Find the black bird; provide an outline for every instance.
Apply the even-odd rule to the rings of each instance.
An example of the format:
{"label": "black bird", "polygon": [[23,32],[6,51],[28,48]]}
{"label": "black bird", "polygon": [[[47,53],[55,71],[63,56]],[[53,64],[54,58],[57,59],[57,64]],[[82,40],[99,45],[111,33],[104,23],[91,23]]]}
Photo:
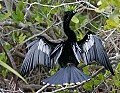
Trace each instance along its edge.
{"label": "black bird", "polygon": [[62,85],[67,84],[78,84],[85,81],[90,80],[90,77],[86,75],[77,68],[77,66],[82,60],[87,65],[92,63],[92,61],[96,61],[97,62],[101,65],[103,66],[112,73],[113,76],[114,74],[114,73],[108,57],[106,52],[102,44],[102,38],[89,31],[81,41],[77,41],[75,33],[69,27],[70,22],[72,17],[77,13],[77,10],[71,10],[73,11],[68,11],[64,13],[64,17],[63,26],[65,34],[69,37],[68,38],[66,41],[59,43],[53,43],[49,41],[44,37],[41,36],[40,38],[34,41],[27,46],[28,47],[30,48],[24,60],[20,70],[20,74],[23,76],[27,74],[28,72],[29,71],[35,68],[36,68],[36,66],[40,64],[41,65],[52,67],[57,62],[58,62],[60,66],[60,70],[52,76],[46,79],[42,80],[42,82],[52,84],[58,84]]}

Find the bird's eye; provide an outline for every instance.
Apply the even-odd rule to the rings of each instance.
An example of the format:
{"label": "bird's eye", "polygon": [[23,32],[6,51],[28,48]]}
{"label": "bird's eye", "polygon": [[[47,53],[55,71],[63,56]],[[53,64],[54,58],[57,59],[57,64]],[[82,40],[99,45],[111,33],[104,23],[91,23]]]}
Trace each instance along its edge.
{"label": "bird's eye", "polygon": [[76,13],[76,10],[73,10],[73,13]]}

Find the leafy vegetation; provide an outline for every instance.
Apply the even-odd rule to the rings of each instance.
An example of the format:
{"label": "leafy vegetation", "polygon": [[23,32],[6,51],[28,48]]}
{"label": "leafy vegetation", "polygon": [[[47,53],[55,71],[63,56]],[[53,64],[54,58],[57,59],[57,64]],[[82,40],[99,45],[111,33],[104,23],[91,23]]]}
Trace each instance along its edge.
{"label": "leafy vegetation", "polygon": [[[106,42],[104,43],[107,51],[110,57],[110,60],[113,66],[115,72],[115,76],[111,76],[109,71],[106,71],[99,66],[95,64],[88,66],[84,67],[83,64],[81,61],[80,66],[83,66],[82,69],[86,75],[92,76],[92,79],[82,85],[76,87],[73,85],[68,85],[63,89],[59,86],[47,88],[43,91],[54,91],[54,90],[58,93],[67,93],[71,92],[78,93],[82,92],[85,93],[99,92],[112,93],[119,93],[120,91],[120,35],[120,0],[99,0],[83,1],[63,0],[9,0],[10,2],[6,0],[0,0],[0,93],[2,88],[5,92],[5,89],[12,91],[16,91],[16,86],[13,88],[10,87],[13,85],[7,84],[7,79],[10,83],[14,77],[13,73],[24,81],[28,81],[29,84],[41,85],[39,89],[44,86],[41,82],[42,79],[49,76],[54,74],[58,69],[59,65],[55,65],[53,69],[49,73],[49,68],[40,66],[36,69],[27,75],[26,75],[25,79],[19,75],[19,69],[21,65],[27,51],[26,47],[28,43],[29,43],[41,35],[45,36],[46,38],[55,42],[60,42],[60,40],[67,39],[63,32],[62,23],[64,10],[65,11],[74,9],[78,7],[84,8],[72,18],[70,26],[75,32],[77,36],[78,41],[81,40],[88,31],[92,31],[101,36]],[[28,90],[24,85],[26,84],[20,80],[18,82],[14,80],[14,85],[19,84],[20,88],[23,89]],[[34,85],[33,90],[39,90]]]}

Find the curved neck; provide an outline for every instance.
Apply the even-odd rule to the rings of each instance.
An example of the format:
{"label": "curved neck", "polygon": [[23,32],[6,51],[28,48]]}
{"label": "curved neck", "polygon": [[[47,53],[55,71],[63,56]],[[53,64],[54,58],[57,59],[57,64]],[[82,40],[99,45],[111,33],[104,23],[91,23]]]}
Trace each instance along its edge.
{"label": "curved neck", "polygon": [[70,33],[69,32],[68,30],[70,30],[69,23],[70,25],[70,20],[66,20],[64,19],[63,25],[64,31],[66,35]]}
{"label": "curved neck", "polygon": [[64,19],[63,26],[65,34],[68,36],[68,40],[72,41],[70,40],[75,41],[76,40],[76,36],[74,32],[74,31],[71,30],[69,26],[70,22],[71,19],[67,20],[68,19]]}

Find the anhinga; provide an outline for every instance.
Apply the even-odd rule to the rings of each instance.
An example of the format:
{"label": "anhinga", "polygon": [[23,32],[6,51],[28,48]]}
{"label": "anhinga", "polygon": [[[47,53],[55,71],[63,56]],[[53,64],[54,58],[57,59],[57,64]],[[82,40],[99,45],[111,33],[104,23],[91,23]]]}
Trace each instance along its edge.
{"label": "anhinga", "polygon": [[94,61],[98,62],[99,64],[103,66],[112,73],[113,76],[114,74],[114,73],[108,57],[106,52],[102,44],[102,38],[89,31],[81,41],[77,41],[75,33],[71,30],[69,26],[71,19],[77,12],[77,10],[71,10],[73,11],[68,11],[64,13],[64,17],[63,26],[65,34],[69,37],[68,38],[66,41],[59,43],[53,43],[49,41],[44,37],[41,36],[40,38],[34,41],[27,46],[28,47],[30,48],[24,60],[20,70],[20,74],[23,76],[27,74],[28,72],[29,71],[33,69],[38,65],[40,64],[41,65],[52,67],[57,62],[58,62],[60,66],[60,70],[52,76],[46,79],[42,80],[42,82],[52,84],[76,84],[90,80],[90,77],[86,75],[77,68],[77,65],[82,61],[84,61],[85,65],[91,64]]}

